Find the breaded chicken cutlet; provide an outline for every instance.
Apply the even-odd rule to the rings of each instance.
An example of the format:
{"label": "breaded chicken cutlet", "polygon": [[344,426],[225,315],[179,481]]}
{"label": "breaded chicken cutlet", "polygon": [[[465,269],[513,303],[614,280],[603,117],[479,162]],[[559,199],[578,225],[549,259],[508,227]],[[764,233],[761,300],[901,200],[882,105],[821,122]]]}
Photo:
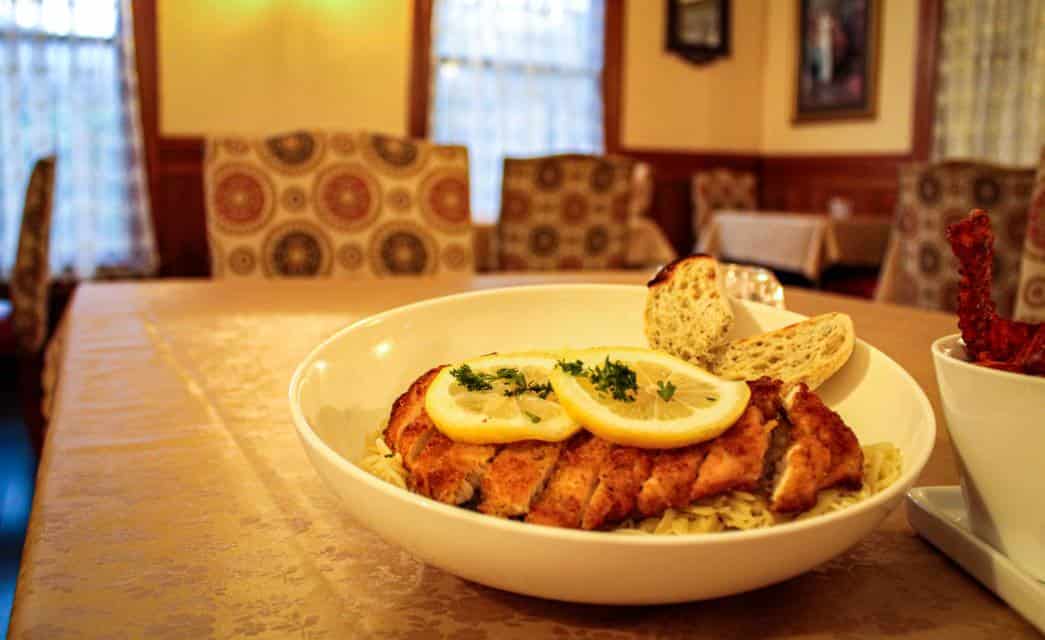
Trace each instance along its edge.
{"label": "breaded chicken cutlet", "polygon": [[696,500],[736,490],[765,492],[773,511],[784,514],[805,511],[816,503],[818,491],[835,486],[860,488],[864,455],[853,431],[802,383],[784,391],[780,382],[764,378],[748,383],[752,392],[747,408],[732,427],[713,440],[677,449],[643,449],[613,444],[583,430],[561,443],[526,441],[500,445],[479,445],[454,442],[440,432],[424,410],[424,397],[440,366],[423,374],[396,400],[383,436],[387,445],[402,456],[410,490],[448,504],[474,506],[481,512],[498,517],[519,518],[531,523],[569,528],[602,529],[633,517],[657,517],[669,509],[681,509]]}

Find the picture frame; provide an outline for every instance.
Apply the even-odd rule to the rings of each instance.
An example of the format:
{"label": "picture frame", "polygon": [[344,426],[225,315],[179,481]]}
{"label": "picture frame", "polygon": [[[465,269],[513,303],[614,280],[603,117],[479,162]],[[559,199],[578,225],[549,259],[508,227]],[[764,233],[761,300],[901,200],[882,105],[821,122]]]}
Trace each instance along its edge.
{"label": "picture frame", "polygon": [[797,65],[793,122],[798,123],[871,118],[876,117],[879,52],[880,44],[881,0],[798,0]]}
{"label": "picture frame", "polygon": [[694,64],[707,64],[719,58],[728,57],[730,53],[730,18],[731,0],[667,0],[667,17],[666,50],[677,55]]}

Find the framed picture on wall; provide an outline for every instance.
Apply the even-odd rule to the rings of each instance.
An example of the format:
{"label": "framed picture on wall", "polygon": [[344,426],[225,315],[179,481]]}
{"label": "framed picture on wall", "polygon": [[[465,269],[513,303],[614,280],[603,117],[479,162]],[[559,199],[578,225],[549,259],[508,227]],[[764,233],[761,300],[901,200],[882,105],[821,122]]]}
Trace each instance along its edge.
{"label": "framed picture on wall", "polygon": [[730,0],[667,0],[667,22],[666,49],[696,64],[708,63],[720,57],[727,57],[730,52]]}
{"label": "framed picture on wall", "polygon": [[794,121],[803,122],[839,119],[873,118],[876,112],[880,6],[882,0],[798,0],[800,4],[798,38],[798,67]]}

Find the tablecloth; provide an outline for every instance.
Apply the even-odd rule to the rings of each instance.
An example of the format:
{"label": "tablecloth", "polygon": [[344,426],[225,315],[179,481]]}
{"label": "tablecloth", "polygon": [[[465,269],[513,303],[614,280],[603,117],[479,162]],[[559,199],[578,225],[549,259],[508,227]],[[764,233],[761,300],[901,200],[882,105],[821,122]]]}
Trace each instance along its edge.
{"label": "tablecloth", "polygon": [[717,256],[725,256],[732,260],[749,262],[801,274],[814,281],[819,281],[823,269],[834,264],[857,266],[876,266],[881,263],[888,239],[890,224],[888,220],[875,218],[834,219],[825,215],[781,212],[720,210],[715,213],[704,234],[699,238],[698,251]]}
{"label": "tablecloth", "polygon": [[[352,521],[309,464],[292,426],[285,393],[293,369],[314,345],[351,321],[393,306],[449,292],[533,282],[590,280],[640,283],[649,273],[560,276],[491,276],[449,281],[313,282],[89,284],[78,289],[67,323],[67,336],[10,627],[10,638],[430,638],[674,638],[1032,638],[1036,633],[1002,603],[911,532],[901,511],[894,512],[876,532],[836,560],[785,583],[726,599],[675,606],[622,608],[571,605],[514,595],[472,584],[421,563]],[[899,361],[927,391],[939,415],[928,347],[933,337],[953,331],[953,320],[945,315],[789,289],[788,307],[811,314],[840,309],[853,315],[858,334]],[[921,480],[922,485],[956,483],[954,452],[941,428],[935,452]]]}

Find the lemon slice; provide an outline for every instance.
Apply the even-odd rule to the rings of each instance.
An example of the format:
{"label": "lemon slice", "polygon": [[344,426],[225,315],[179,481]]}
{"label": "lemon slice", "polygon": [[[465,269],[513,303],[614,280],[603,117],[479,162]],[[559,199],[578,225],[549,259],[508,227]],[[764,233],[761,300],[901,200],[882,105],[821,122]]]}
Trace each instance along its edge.
{"label": "lemon slice", "polygon": [[[551,382],[560,403],[569,414],[593,433],[614,443],[643,448],[676,448],[712,439],[730,427],[746,408],[751,393],[746,383],[723,380],[696,366],[661,352],[638,348],[621,347],[592,349],[570,352],[563,359],[568,362],[581,361],[584,373],[556,368],[551,374]],[[606,368],[607,358],[610,363],[619,363],[633,371],[636,388],[621,394],[620,385],[602,390],[597,389],[599,376],[592,377],[589,372],[596,367]],[[613,388],[626,399],[614,399]]]}
{"label": "lemon slice", "polygon": [[[580,425],[564,411],[548,383],[557,359],[546,353],[491,354],[442,369],[430,385],[425,398],[425,409],[437,428],[453,441],[477,444],[498,444],[530,439],[554,442],[565,440],[581,429]],[[462,383],[462,379],[473,381],[472,390]],[[470,372],[470,376],[461,376],[462,371]]]}

